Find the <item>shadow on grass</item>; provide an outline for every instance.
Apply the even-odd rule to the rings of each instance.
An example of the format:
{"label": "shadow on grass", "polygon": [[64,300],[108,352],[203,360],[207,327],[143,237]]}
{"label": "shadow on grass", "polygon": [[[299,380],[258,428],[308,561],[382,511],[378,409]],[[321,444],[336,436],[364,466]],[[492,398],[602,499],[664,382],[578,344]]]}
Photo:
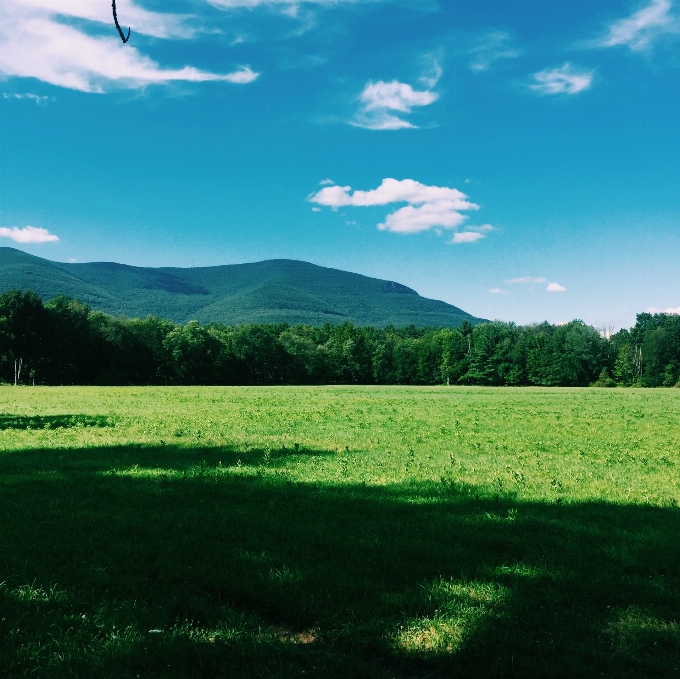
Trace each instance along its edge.
{"label": "shadow on grass", "polygon": [[105,416],[91,416],[79,414],[73,415],[33,416],[6,414],[0,414],[0,430],[15,429],[21,430],[32,429],[53,429],[83,427],[107,427],[116,425],[110,418]]}
{"label": "shadow on grass", "polygon": [[292,455],[299,458],[331,456],[337,454],[336,450],[313,448],[298,445],[278,447],[231,445],[197,445],[193,442],[177,442],[168,436],[169,442],[161,445],[144,443],[129,443],[111,447],[101,446],[85,449],[68,447],[28,450],[13,454],[3,454],[0,460],[0,472],[20,473],[24,470],[46,472],[117,473],[129,471],[134,467],[152,470],[159,468],[183,473],[196,469],[199,474],[210,469],[237,467],[258,468],[262,467],[277,468],[289,463]]}
{"label": "shadow on grass", "polygon": [[[216,449],[136,448],[80,449],[59,456],[47,451],[0,454],[0,665],[9,668],[3,676],[86,677],[453,677],[680,677],[680,510],[599,503],[555,504],[486,497],[476,488],[429,483],[380,488],[346,484],[294,484],[255,465],[247,471],[216,467]],[[134,472],[110,473],[123,460]],[[258,450],[247,463],[260,462]]]}

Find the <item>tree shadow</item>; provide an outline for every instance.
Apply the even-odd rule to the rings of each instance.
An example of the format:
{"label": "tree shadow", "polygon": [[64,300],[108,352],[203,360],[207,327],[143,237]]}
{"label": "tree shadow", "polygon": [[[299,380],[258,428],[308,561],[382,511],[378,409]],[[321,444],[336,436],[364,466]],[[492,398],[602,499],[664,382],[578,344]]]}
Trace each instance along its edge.
{"label": "tree shadow", "polygon": [[[0,462],[0,469],[14,473],[28,469],[30,474],[36,470],[57,472],[106,473],[113,474],[125,472],[131,468],[164,469],[183,473],[198,468],[200,474],[209,469],[237,467],[254,468],[277,468],[290,463],[292,456],[300,458],[333,456],[338,451],[294,444],[290,447],[234,444],[202,444],[190,441],[173,442],[173,436],[168,436],[169,443],[162,440],[161,444],[129,443],[113,446],[100,446],[83,449],[69,447],[25,450],[15,454],[4,454]],[[16,428],[31,429],[30,423],[25,426]],[[29,421],[34,418],[22,418]],[[74,419],[84,417],[77,415]]]}
{"label": "tree shadow", "polygon": [[5,676],[180,677],[332,676],[345,677],[678,677],[680,665],[680,509],[589,502],[563,505],[486,497],[476,487],[435,483],[380,487],[346,484],[297,484],[268,471],[256,448],[248,469],[226,467],[202,449],[165,447],[152,450],[126,447],[70,451],[73,463],[42,451],[41,465],[33,465],[40,451],[0,455],[0,582],[0,665],[10,668]]}
{"label": "tree shadow", "polygon": [[0,414],[0,430],[15,429],[19,430],[36,429],[54,429],[84,427],[108,427],[115,426],[115,419],[101,415],[92,416],[81,414],[77,414],[42,416],[40,415],[32,416],[9,414]]}

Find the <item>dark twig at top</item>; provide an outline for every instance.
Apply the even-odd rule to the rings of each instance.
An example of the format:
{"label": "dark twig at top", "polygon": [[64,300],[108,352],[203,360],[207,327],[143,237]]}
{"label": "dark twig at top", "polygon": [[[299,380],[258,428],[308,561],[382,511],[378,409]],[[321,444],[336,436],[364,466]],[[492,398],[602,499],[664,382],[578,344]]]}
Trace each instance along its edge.
{"label": "dark twig at top", "polygon": [[120,26],[118,21],[116,9],[116,4],[115,0],[112,0],[112,4],[113,16],[115,24],[123,43],[126,43],[129,39],[131,30],[132,29],[128,28],[127,36],[124,35],[123,31]]}

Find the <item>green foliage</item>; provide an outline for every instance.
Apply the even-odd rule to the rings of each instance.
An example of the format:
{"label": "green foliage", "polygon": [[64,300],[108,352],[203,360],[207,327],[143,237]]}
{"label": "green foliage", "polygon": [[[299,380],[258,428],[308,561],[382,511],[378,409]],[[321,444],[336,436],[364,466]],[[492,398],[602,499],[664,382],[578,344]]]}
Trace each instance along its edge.
{"label": "green foliage", "polygon": [[579,320],[555,327],[546,323],[524,327],[498,321],[459,328],[358,327],[348,322],[319,326],[253,323],[235,326],[213,325],[202,326],[196,319],[183,326],[156,317],[128,320],[93,311],[84,303],[59,296],[44,305],[33,292],[11,291],[0,296],[0,376],[11,382],[15,357],[22,357],[25,377],[43,384],[97,384],[120,385],[147,384],[191,385],[356,384],[397,384],[416,385],[459,384],[493,386],[673,386],[680,377],[680,316],[641,314],[635,327],[607,339]]}
{"label": "green foliage", "polygon": [[[673,677],[680,662],[680,398],[679,390],[505,389],[466,387],[85,387],[0,389],[0,663],[3,679],[246,677],[551,677]],[[316,346],[325,344],[323,328],[300,333]],[[393,341],[414,342],[413,332],[394,331]]]}
{"label": "green foliage", "polygon": [[576,320],[561,326],[549,326],[545,324],[538,326],[527,359],[529,379],[531,383],[544,386],[585,386],[592,383],[600,372],[605,354],[605,343],[595,328],[588,326],[581,321]]}
{"label": "green foliage", "polygon": [[614,376],[618,382],[624,386],[631,386],[637,383],[639,378],[639,369],[636,363],[636,348],[631,347],[627,342],[619,350],[614,367]]}
{"label": "green foliage", "polygon": [[593,386],[598,387],[610,388],[616,386],[616,381],[610,376],[608,368],[603,367],[597,380]]}
{"label": "green foliage", "polygon": [[47,332],[48,318],[40,297],[30,290],[24,291],[16,290],[0,294],[0,314],[3,349],[8,352],[14,357],[21,357],[30,362],[35,361],[41,351],[41,345]]}
{"label": "green foliage", "polygon": [[204,384],[219,383],[222,350],[223,346],[219,339],[207,329],[199,325],[197,321],[191,321],[185,326],[176,326],[166,335],[163,341],[163,347],[167,353],[172,366],[172,373],[171,382],[178,384]]}
{"label": "green foliage", "polygon": [[[492,386],[506,385],[509,374],[517,364],[513,353],[517,331],[514,325],[495,321],[494,322],[480,325],[475,328],[472,334],[472,349],[470,355],[470,365],[469,372],[464,376],[463,381],[468,384],[478,384]],[[513,373],[513,382],[516,379]]]}

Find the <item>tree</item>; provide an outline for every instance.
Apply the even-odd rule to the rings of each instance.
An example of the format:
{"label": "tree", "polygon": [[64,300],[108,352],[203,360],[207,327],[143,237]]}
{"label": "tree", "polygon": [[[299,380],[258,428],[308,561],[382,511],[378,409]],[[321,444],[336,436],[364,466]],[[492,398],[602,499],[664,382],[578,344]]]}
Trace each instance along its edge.
{"label": "tree", "polygon": [[353,384],[353,383],[368,384],[373,382],[373,360],[374,347],[366,328],[357,328],[348,322],[332,327],[329,338],[324,347],[330,380],[335,382]]}
{"label": "tree", "polygon": [[374,343],[374,348],[372,358],[372,372],[374,384],[394,384],[396,381],[396,373],[394,356],[396,343],[400,340],[391,332],[393,328],[383,330],[379,340]]}
{"label": "tree", "polygon": [[650,387],[673,386],[680,377],[680,316],[675,314],[657,314],[643,313],[637,315],[635,326],[629,331],[630,343],[633,350],[633,358],[637,359],[640,385]]}
{"label": "tree", "polygon": [[628,344],[624,344],[619,350],[617,356],[614,366],[613,374],[616,381],[623,386],[631,386],[639,381],[639,349]]}
{"label": "tree", "polygon": [[40,360],[44,352],[48,334],[48,317],[42,301],[38,295],[31,291],[11,290],[0,295],[0,319],[2,319],[2,341],[5,358],[6,375],[16,384],[20,381],[22,370],[35,370],[40,374]]}
{"label": "tree", "polygon": [[233,355],[237,361],[238,379],[238,384],[279,384],[288,382],[291,359],[282,343],[278,339],[281,332],[287,329],[288,325],[269,325],[250,324],[231,328],[229,334]]}
{"label": "tree", "polygon": [[527,372],[531,383],[544,386],[587,386],[596,381],[606,356],[606,342],[595,329],[579,320],[576,320],[561,326],[550,326],[546,324],[539,326],[527,359]]}
{"label": "tree", "polygon": [[440,370],[443,382],[455,384],[468,372],[471,345],[470,336],[465,336],[461,330],[457,329],[454,330],[446,328],[439,331],[435,336],[442,348],[442,354]]}
{"label": "tree", "polygon": [[93,374],[97,367],[93,352],[94,346],[91,330],[90,316],[91,312],[90,307],[76,299],[72,299],[62,296],[56,296],[45,305],[48,314],[51,340],[45,348],[46,366],[44,380],[52,384],[92,384]]}
{"label": "tree", "polygon": [[477,384],[493,386],[498,386],[506,384],[507,378],[514,366],[513,351],[517,330],[514,324],[495,321],[494,322],[481,324],[474,327],[470,352],[470,366],[467,374],[462,377],[461,381],[470,384]]}
{"label": "tree", "polygon": [[668,345],[668,339],[665,327],[661,326],[650,330],[645,333],[642,345],[642,353],[644,360],[644,366],[642,378],[642,382],[643,386],[655,387],[663,385],[665,367],[670,359],[670,353]]}
{"label": "tree", "polygon": [[308,328],[304,326],[299,326],[295,328],[287,328],[279,335],[278,340],[288,356],[286,363],[287,368],[285,378],[287,382],[296,383],[318,383],[324,381],[326,371],[323,351],[314,339]]}
{"label": "tree", "polygon": [[432,384],[441,384],[443,381],[441,369],[443,357],[443,348],[441,342],[439,342],[435,333],[430,331],[417,341],[417,383],[429,385]]}
{"label": "tree", "polygon": [[218,361],[221,347],[220,341],[204,327],[200,326],[197,321],[193,320],[184,326],[177,326],[163,339],[163,345],[172,360],[172,369],[171,382],[177,384],[211,384],[218,383],[215,372],[215,365]]}

